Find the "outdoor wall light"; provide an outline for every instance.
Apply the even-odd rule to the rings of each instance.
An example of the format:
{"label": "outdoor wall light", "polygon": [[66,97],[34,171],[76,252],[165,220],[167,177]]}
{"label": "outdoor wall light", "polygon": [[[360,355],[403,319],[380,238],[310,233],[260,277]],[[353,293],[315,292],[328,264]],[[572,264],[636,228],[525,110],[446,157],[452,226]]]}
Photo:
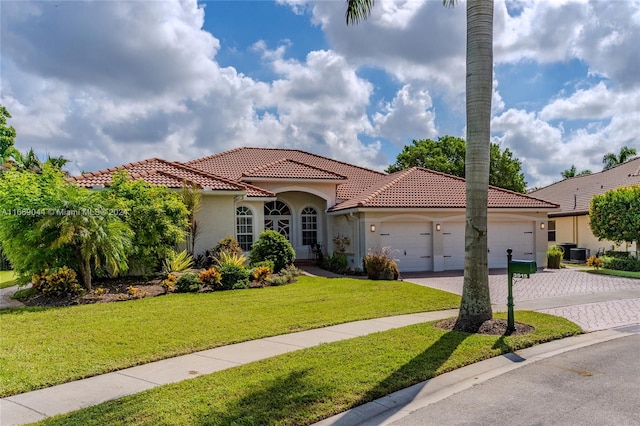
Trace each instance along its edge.
{"label": "outdoor wall light", "polygon": [[543,221],[540,225],[540,229],[543,230],[545,229],[545,224]]}
{"label": "outdoor wall light", "polygon": [[370,230],[371,232],[375,232],[376,231],[376,227],[373,223],[371,226],[370,224]]}
{"label": "outdoor wall light", "polygon": [[436,224],[436,231],[441,231],[441,226],[440,224]]}

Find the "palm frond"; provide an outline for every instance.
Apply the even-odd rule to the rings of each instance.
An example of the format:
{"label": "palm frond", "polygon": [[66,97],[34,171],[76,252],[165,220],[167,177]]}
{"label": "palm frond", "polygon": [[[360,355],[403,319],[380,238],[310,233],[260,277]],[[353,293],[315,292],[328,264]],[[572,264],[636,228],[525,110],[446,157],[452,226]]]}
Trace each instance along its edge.
{"label": "palm frond", "polygon": [[368,18],[375,3],[375,0],[347,0],[347,7],[345,15],[347,25],[351,25],[358,24],[359,22]]}

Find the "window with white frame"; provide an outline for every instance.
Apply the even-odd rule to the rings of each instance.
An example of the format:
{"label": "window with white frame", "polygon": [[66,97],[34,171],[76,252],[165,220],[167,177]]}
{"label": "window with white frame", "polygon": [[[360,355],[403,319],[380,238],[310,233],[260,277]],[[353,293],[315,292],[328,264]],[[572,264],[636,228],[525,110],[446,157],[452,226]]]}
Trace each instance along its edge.
{"label": "window with white frame", "polygon": [[317,211],[311,207],[307,207],[302,210],[301,216],[302,238],[303,245],[308,246],[314,245],[317,243],[318,225],[318,218]]}
{"label": "window with white frame", "polygon": [[250,251],[253,243],[253,218],[252,211],[247,207],[242,206],[237,208],[236,213],[236,238],[243,251]]}
{"label": "window with white frame", "polygon": [[556,240],[556,221],[552,220],[551,220],[549,221],[548,222],[548,241],[553,242],[557,241]]}

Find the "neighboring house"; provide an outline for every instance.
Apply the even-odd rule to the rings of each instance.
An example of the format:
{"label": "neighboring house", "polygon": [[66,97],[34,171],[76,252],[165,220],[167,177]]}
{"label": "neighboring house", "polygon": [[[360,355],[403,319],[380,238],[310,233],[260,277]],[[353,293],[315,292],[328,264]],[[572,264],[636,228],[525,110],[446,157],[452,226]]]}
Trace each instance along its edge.
{"label": "neighboring house", "polygon": [[[464,263],[465,180],[460,178],[420,168],[413,168],[389,175],[298,150],[257,148],[240,148],[184,163],[171,162],[154,158],[72,178],[78,185],[91,188],[103,187],[109,184],[112,173],[125,169],[135,178],[176,189],[182,187],[184,181],[197,184],[202,189],[203,205],[197,216],[200,232],[195,251],[199,253],[214,246],[223,237],[231,235],[237,238],[244,250],[248,250],[264,229],[273,229],[285,235],[293,245],[298,259],[310,259],[313,255],[311,246],[319,243],[326,253],[343,252],[347,257],[351,267],[362,267],[362,259],[367,252],[389,246],[393,248],[401,271],[437,271],[463,269]],[[543,229],[548,214],[556,210],[558,205],[526,195],[492,187],[489,191],[489,267],[506,268],[506,249],[514,249],[514,258],[536,260],[539,266],[546,266],[547,231]]]}
{"label": "neighboring house", "polygon": [[[578,246],[590,249],[591,254],[596,254],[600,249],[609,250],[616,247],[613,242],[604,240],[600,242],[591,231],[589,221],[589,211],[591,201],[594,195],[601,194],[616,188],[640,184],[640,156],[622,164],[597,173],[569,178],[532,192],[529,195],[551,201],[560,205],[560,210],[549,213],[548,233],[550,246],[557,243],[572,243]],[[622,244],[621,249],[632,251],[636,250],[635,246]]]}

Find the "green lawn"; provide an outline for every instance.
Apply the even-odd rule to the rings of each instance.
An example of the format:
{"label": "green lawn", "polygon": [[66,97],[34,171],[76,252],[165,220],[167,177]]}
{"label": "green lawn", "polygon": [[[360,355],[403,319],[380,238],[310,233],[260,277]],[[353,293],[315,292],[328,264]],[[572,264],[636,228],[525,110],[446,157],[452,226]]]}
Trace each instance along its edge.
{"label": "green lawn", "polygon": [[0,271],[0,289],[1,289],[17,285],[17,275],[13,272],[15,271]]}
{"label": "green lawn", "polygon": [[7,396],[174,356],[238,342],[352,321],[414,312],[454,308],[459,306],[459,296],[405,282],[373,281],[344,278],[334,279],[300,277],[297,283],[280,287],[199,294],[177,294],[133,301],[47,309],[29,308],[5,309],[0,312],[0,396]]}
{"label": "green lawn", "polygon": [[535,326],[534,332],[524,336],[502,336],[472,335],[438,329],[431,324],[420,324],[302,350],[174,384],[164,386],[44,421],[45,425],[96,425],[115,424],[138,425],[252,425],[256,424],[281,425],[302,425],[309,424],[443,373],[471,363],[538,343],[580,333],[580,328],[565,319],[532,312],[517,312],[517,320]]}
{"label": "green lawn", "polygon": [[585,272],[596,274],[608,275],[621,277],[632,278],[640,279],[640,272],[625,271],[606,269],[599,269],[597,270],[593,269],[591,270],[585,270]]}

